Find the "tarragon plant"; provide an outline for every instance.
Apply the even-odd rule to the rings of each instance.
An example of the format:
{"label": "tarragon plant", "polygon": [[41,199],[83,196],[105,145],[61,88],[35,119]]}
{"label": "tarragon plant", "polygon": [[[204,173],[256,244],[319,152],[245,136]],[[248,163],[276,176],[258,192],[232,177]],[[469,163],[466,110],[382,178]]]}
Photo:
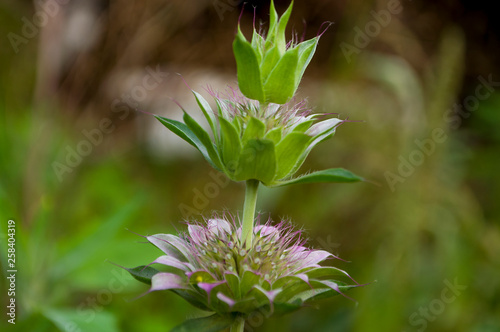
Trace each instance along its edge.
{"label": "tarragon plant", "polygon": [[229,328],[233,331],[243,331],[246,319],[257,313],[282,314],[296,310],[317,300],[340,294],[349,289],[360,285],[344,271],[335,267],[318,265],[324,260],[337,257],[326,251],[306,248],[302,231],[295,230],[290,222],[284,220],[274,226],[271,220],[263,223],[255,215],[258,187],[260,183],[269,187],[318,182],[357,182],[363,179],[346,170],[339,168],[318,171],[296,176],[297,172],[312,149],[319,143],[333,136],[338,126],[345,121],[335,118],[328,118],[328,114],[312,114],[305,101],[298,100],[295,96],[298,85],[315,51],[320,35],[308,41],[285,40],[285,30],[293,5],[279,19],[272,1],[268,35],[260,34],[254,28],[251,42],[247,40],[239,28],[233,44],[237,67],[238,87],[219,92],[208,89],[217,106],[215,112],[198,92],[192,92],[208,123],[211,135],[184,110],[184,123],[156,115],[158,120],[173,132],[200,151],[210,165],[233,180],[246,182],[246,192],[242,216],[233,216],[228,213],[198,222],[188,222],[188,232],[180,235],[158,234],[145,237],[164,253],[150,264],[127,269],[137,280],[151,285],[150,291],[169,290],[181,296],[194,306],[213,314],[207,317],[187,321],[173,331],[219,331]]}

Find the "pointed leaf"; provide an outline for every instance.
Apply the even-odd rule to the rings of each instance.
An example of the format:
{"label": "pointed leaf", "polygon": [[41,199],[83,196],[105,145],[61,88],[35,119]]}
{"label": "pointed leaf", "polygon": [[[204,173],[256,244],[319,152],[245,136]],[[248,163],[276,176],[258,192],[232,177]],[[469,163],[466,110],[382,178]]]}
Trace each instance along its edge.
{"label": "pointed leaf", "polygon": [[280,181],[276,182],[268,186],[273,187],[284,186],[293,184],[308,183],[348,183],[355,182],[364,181],[364,179],[347,170],[340,168],[336,168],[334,169],[329,169],[315,172],[298,177],[290,180],[284,181]]}
{"label": "pointed leaf", "polygon": [[192,91],[196,100],[206,119],[211,128],[216,140],[217,140],[217,135],[216,124],[217,122],[215,114],[212,110],[208,102],[197,92],[193,90]]}
{"label": "pointed leaf", "polygon": [[138,266],[134,268],[123,268],[126,270],[137,280],[146,284],[152,285],[151,284],[151,280],[154,275],[160,272],[154,268],[149,266],[143,266],[145,265],[141,266]]}
{"label": "pointed leaf", "polygon": [[252,46],[245,38],[238,26],[238,32],[233,43],[233,51],[235,56],[237,67],[237,76],[240,90],[247,98],[254,99],[261,101],[265,101],[264,91],[263,91],[261,78],[258,59],[258,56]]}
{"label": "pointed leaf", "polygon": [[265,82],[276,65],[280,59],[280,54],[277,46],[274,46],[269,50],[265,53],[260,69],[262,82]]}
{"label": "pointed leaf", "polygon": [[212,315],[207,317],[192,319],[186,321],[180,325],[172,329],[171,332],[215,332],[222,331],[230,327],[233,322],[235,318],[229,315],[227,316],[221,316],[217,314]]}
{"label": "pointed leaf", "polygon": [[311,140],[311,137],[305,134],[298,132],[292,132],[284,137],[280,143],[276,147],[276,158],[277,166],[276,179],[281,179],[286,177],[294,167],[297,163],[299,159],[308,146]]}
{"label": "pointed leaf", "polygon": [[209,162],[212,167],[217,168],[213,161],[211,159],[205,146],[192,131],[187,125],[179,121],[173,120],[159,116],[155,116],[161,123],[175,134],[193,146],[198,149],[205,159]]}
{"label": "pointed leaf", "polygon": [[285,53],[286,47],[286,43],[285,32],[288,21],[290,17],[293,5],[293,1],[292,1],[289,6],[288,8],[279,20],[276,35],[276,43],[278,47],[281,54]]}
{"label": "pointed leaf", "polygon": [[317,45],[319,41],[319,36],[312,39],[301,43],[297,46],[299,49],[299,60],[296,69],[296,78],[295,87],[297,88],[300,83],[302,77],[315,52]]}
{"label": "pointed leaf", "polygon": [[241,141],[237,131],[233,124],[223,118],[219,118],[219,121],[221,129],[221,153],[225,168],[232,174],[236,171],[237,164],[242,147]]}
{"label": "pointed leaf", "polygon": [[189,128],[196,136],[203,145],[204,145],[211,160],[215,166],[216,169],[220,171],[224,168],[221,162],[218,154],[214,147],[213,143],[209,135],[188,113],[184,112],[184,116],[183,117],[184,121]]}
{"label": "pointed leaf", "polygon": [[291,99],[295,92],[296,73],[295,69],[298,61],[298,48],[295,48],[286,52],[281,58],[267,78],[264,84],[264,91],[267,103],[268,102],[279,104],[284,104]]}

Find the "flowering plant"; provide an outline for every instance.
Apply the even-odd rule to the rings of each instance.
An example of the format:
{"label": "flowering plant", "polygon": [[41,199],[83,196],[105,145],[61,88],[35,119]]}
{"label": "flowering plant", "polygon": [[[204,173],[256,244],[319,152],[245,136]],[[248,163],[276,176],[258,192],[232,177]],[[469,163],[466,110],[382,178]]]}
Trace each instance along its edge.
{"label": "flowering plant", "polygon": [[[151,285],[149,292],[160,290],[171,290],[196,307],[214,313],[210,316],[187,321],[173,331],[220,331],[231,326],[231,331],[243,331],[246,319],[257,312],[281,314],[296,310],[317,300],[339,294],[344,295],[344,291],[360,285],[344,271],[332,266],[319,266],[325,259],[337,257],[326,251],[307,248],[301,230],[296,231],[287,220],[273,226],[271,219],[262,225],[255,215],[258,187],[260,183],[270,187],[317,182],[358,182],[362,178],[342,168],[328,169],[294,177],[311,150],[319,143],[333,136],[337,127],[345,121],[337,118],[325,118],[327,114],[312,114],[304,101],[297,101],[294,95],[304,71],[314,53],[320,36],[297,44],[295,39],[286,44],[284,32],[292,9],[292,4],[279,20],[271,1],[271,20],[268,36],[259,35],[254,29],[251,43],[246,40],[239,28],[233,46],[237,67],[239,88],[229,88],[222,92],[207,90],[215,100],[218,109],[214,112],[207,101],[198,93],[192,92],[212,132],[212,136],[184,110],[184,123],[156,115],[161,123],[184,140],[199,150],[212,167],[224,173],[233,181],[246,181],[246,191],[242,217],[233,217],[228,214],[206,220],[202,223],[188,222],[188,233],[177,236],[169,234],[158,234],[146,237],[149,242],[159,248],[164,253],[150,264],[127,269],[137,280]],[[161,270],[154,268],[152,264],[163,266]]]}

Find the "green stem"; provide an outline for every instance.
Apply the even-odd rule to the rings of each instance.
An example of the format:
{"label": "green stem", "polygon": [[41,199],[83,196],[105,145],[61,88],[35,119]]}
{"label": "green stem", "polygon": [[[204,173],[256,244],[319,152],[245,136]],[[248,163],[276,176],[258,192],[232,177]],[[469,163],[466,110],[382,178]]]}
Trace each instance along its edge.
{"label": "green stem", "polygon": [[255,215],[257,195],[258,188],[259,184],[259,180],[246,180],[246,188],[244,205],[243,210],[242,233],[242,238],[245,243],[247,248],[251,246],[252,241],[253,237],[253,231]]}
{"label": "green stem", "polygon": [[236,319],[232,325],[231,324],[230,332],[243,332],[244,330],[245,320],[242,318],[240,317]]}

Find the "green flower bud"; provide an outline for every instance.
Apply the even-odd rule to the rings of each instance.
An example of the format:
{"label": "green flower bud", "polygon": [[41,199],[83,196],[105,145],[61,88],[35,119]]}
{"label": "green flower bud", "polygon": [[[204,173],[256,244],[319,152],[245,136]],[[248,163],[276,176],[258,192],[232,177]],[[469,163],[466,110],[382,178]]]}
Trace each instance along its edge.
{"label": "green flower bud", "polygon": [[247,41],[239,26],[237,34],[233,43],[233,49],[236,61],[239,88],[246,97],[259,101],[264,104],[270,103],[285,104],[294,96],[306,68],[314,54],[319,40],[320,35],[312,39],[298,43],[293,39],[287,43],[285,37],[285,31],[293,5],[293,1],[279,20],[273,2],[271,2],[270,15],[270,24],[267,36],[259,35],[254,28],[251,42]]}

